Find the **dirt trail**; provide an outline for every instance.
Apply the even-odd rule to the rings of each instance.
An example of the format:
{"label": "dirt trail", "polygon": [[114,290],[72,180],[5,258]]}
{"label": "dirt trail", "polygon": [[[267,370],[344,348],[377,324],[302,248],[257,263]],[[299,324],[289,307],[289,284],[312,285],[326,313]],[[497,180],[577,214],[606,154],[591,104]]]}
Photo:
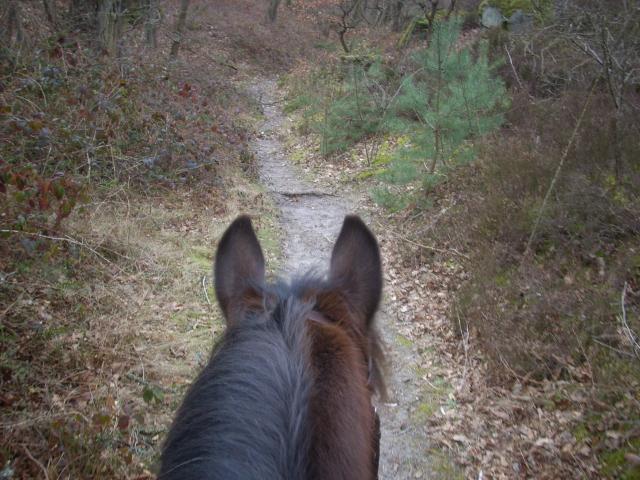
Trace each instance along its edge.
{"label": "dirt trail", "polygon": [[[260,133],[252,145],[259,162],[261,180],[271,193],[281,212],[280,220],[283,231],[285,269],[287,273],[303,272],[311,267],[326,268],[332,246],[346,213],[357,212],[357,199],[322,191],[304,181],[285,155],[281,139],[281,132],[285,118],[281,110],[275,81],[261,80],[250,87],[250,94],[260,102],[265,118],[260,128]],[[384,303],[377,317],[377,323],[388,349],[390,368],[387,380],[390,398],[387,403],[378,405],[382,428],[380,479],[436,478],[429,473],[433,469],[426,429],[423,422],[416,422],[412,417],[423,403],[423,392],[418,374],[421,356],[415,346],[406,344],[399,333],[396,318],[390,313],[389,302]]]}

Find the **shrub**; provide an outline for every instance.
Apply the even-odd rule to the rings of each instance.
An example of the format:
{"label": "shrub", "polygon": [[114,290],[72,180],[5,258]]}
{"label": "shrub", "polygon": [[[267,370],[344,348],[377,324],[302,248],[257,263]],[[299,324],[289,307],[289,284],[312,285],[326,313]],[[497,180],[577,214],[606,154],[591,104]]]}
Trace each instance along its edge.
{"label": "shrub", "polygon": [[[640,246],[640,176],[627,160],[624,185],[615,182],[613,166],[607,161],[611,148],[606,127],[614,114],[604,92],[593,100],[574,147],[570,150],[547,209],[539,211],[568,138],[568,129],[584,103],[584,98],[568,94],[553,104],[542,102],[529,105],[515,117],[521,127],[517,133],[483,148],[478,173],[459,208],[453,228],[464,239],[473,239],[473,256],[468,265],[472,277],[458,298],[465,318],[479,332],[482,345],[494,365],[497,376],[516,373],[541,378],[567,374],[566,366],[589,362],[598,381],[624,388],[633,377],[626,375],[612,377],[607,366],[613,361],[626,363],[638,376],[640,363],[628,363],[633,351],[621,329],[621,292],[626,288],[636,289],[640,282],[637,256]],[[640,332],[640,304],[635,296],[626,296],[626,320],[633,332]],[[623,159],[637,158],[640,153],[638,146],[625,137]],[[530,255],[523,257],[528,239],[540,214],[541,220],[533,240]]]}
{"label": "shrub", "polygon": [[386,73],[381,63],[379,61],[369,66],[353,63],[347,66],[346,80],[343,91],[328,109],[324,121],[321,126],[322,140],[321,148],[324,155],[328,155],[338,151],[343,151],[351,145],[369,136],[379,132],[383,123],[386,110],[386,95],[385,91]]}
{"label": "shrub", "polygon": [[417,52],[414,58],[416,70],[405,78],[398,96],[393,106],[393,114],[386,123],[392,131],[408,136],[410,141],[397,151],[395,158],[383,176],[385,180],[394,183],[420,182],[424,189],[438,182],[451,169],[474,158],[474,140],[496,129],[503,121],[502,110],[509,101],[502,81],[492,75],[493,67],[487,60],[486,45],[481,44],[475,55],[469,47],[456,48],[461,28],[458,20],[435,24],[430,46]]}

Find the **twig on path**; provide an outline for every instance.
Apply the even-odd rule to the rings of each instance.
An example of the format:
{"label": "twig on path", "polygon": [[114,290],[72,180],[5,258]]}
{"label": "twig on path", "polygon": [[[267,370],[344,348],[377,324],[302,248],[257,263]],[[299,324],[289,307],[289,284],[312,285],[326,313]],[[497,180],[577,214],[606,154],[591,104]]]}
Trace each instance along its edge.
{"label": "twig on path", "polygon": [[287,197],[288,198],[293,198],[306,196],[313,197],[335,197],[338,195],[331,193],[319,191],[308,191],[292,192],[288,192],[274,191],[275,194]]}
{"label": "twig on path", "polygon": [[445,254],[453,254],[459,256],[468,260],[469,258],[468,256],[460,252],[455,249],[443,249],[427,245],[422,244],[414,241],[400,234],[389,229],[383,225],[378,221],[376,221],[379,227],[384,229],[393,236],[408,243],[421,248],[432,251]]}
{"label": "twig on path", "polygon": [[10,304],[2,311],[0,313],[0,319],[4,318],[7,314],[18,302],[22,300],[22,295],[20,295],[19,297]]}
{"label": "twig on path", "polygon": [[[203,54],[210,60],[222,66],[225,66],[236,71],[240,70],[236,66],[226,61],[219,60],[206,53]],[[182,48],[187,51],[191,53],[196,54],[201,53],[194,50],[194,49],[186,45],[185,44]],[[167,34],[166,37],[170,39],[175,39],[175,35]]]}
{"label": "twig on path", "polygon": [[218,60],[209,55],[206,55],[210,60],[218,64],[229,68],[235,70],[233,71],[238,71],[238,68],[232,64],[228,63],[225,61]]}
{"label": "twig on path", "polygon": [[465,386],[468,371],[468,367],[469,335],[469,331],[468,324],[463,331],[462,323],[459,312],[457,307],[454,303],[454,308],[458,322],[459,327],[462,338],[462,343],[464,351],[464,363],[462,377],[460,385],[458,387],[459,392],[463,390]]}
{"label": "twig on path", "polygon": [[631,344],[633,351],[637,358],[640,359],[640,345],[638,341],[638,337],[633,331],[630,327],[627,321],[626,308],[625,306],[626,302],[626,294],[628,286],[627,282],[625,282],[621,295],[621,315],[618,317],[623,326],[626,335],[628,339]]}
{"label": "twig on path", "polygon": [[143,386],[148,387],[156,387],[161,390],[165,392],[175,392],[175,389],[170,388],[163,385],[153,384],[145,379],[144,377],[142,378],[134,373],[128,372],[125,376],[129,379]]}
{"label": "twig on path", "polygon": [[634,357],[634,355],[622,350],[616,348],[602,341],[597,338],[593,338],[593,341],[598,344],[602,346],[615,352],[620,355],[625,356],[632,358]]}
{"label": "twig on path", "polygon": [[281,104],[285,102],[286,102],[287,99],[285,98],[271,102],[262,102],[262,96],[259,100],[260,105],[263,106],[273,106]]}
{"label": "twig on path", "polygon": [[505,44],[504,48],[506,52],[512,69],[516,80],[518,84],[521,89],[523,88],[523,85],[516,70],[509,50],[507,46]]}
{"label": "twig on path", "polygon": [[28,458],[32,461],[40,468],[43,473],[46,480],[49,480],[49,477],[48,472],[44,465],[37,459],[33,456],[29,450],[26,445],[22,445],[24,451]]}
{"label": "twig on path", "polygon": [[207,280],[207,275],[203,275],[202,280],[202,287],[204,292],[205,298],[209,306],[211,306],[211,302],[209,298],[206,286]]}
{"label": "twig on path", "polygon": [[[80,241],[68,236],[62,237],[56,237],[37,233],[10,229],[0,229],[0,233],[9,233],[42,238],[54,241],[62,241],[85,248],[105,262],[111,265],[115,265],[121,272],[123,269],[109,260],[97,251],[88,245],[84,241]],[[111,251],[111,252],[122,257],[123,258],[131,261],[130,258],[116,252]]]}

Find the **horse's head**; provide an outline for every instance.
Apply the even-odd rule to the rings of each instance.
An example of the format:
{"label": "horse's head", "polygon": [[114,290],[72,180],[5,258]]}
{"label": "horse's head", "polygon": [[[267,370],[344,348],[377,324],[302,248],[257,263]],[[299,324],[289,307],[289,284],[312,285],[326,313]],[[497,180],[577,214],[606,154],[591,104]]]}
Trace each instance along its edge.
{"label": "horse's head", "polygon": [[[380,301],[382,285],[381,261],[376,239],[357,216],[346,217],[332,252],[328,274],[324,278],[308,275],[289,284],[268,285],[265,279],[264,256],[249,218],[243,215],[233,222],[219,242],[214,271],[216,295],[227,324],[227,332],[214,350],[210,363],[193,386],[178,414],[172,430],[189,430],[178,425],[182,417],[188,417],[189,403],[200,409],[230,408],[211,400],[204,408],[204,391],[217,392],[210,384],[218,383],[226,385],[225,398],[234,397],[243,418],[225,426],[223,419],[212,421],[206,438],[233,437],[249,444],[256,442],[255,449],[268,461],[264,452],[273,446],[279,457],[283,449],[294,451],[295,467],[265,467],[262,471],[273,475],[276,468],[281,478],[300,475],[281,472],[303,471],[305,476],[297,478],[368,480],[376,478],[379,428],[371,399],[375,392],[383,393],[380,365],[382,353],[372,320]],[[240,423],[256,422],[261,429],[289,439],[283,444],[270,433],[263,438],[241,439],[245,434]],[[166,465],[166,453],[179,434],[171,433],[163,457],[163,470]],[[264,405],[252,405],[250,398],[264,397]],[[243,340],[252,345],[240,355]],[[180,461],[191,461],[183,456]]]}
{"label": "horse's head", "polygon": [[[347,216],[332,252],[328,281],[334,293],[340,295],[349,306],[349,318],[343,319],[364,333],[369,326],[380,301],[382,286],[382,277],[380,256],[376,239],[358,216]],[[215,264],[215,285],[217,297],[228,324],[232,325],[241,320],[246,308],[254,305],[256,298],[265,282],[265,267],[264,258],[260,245],[248,216],[241,216],[234,221],[224,234],[219,244]]]}

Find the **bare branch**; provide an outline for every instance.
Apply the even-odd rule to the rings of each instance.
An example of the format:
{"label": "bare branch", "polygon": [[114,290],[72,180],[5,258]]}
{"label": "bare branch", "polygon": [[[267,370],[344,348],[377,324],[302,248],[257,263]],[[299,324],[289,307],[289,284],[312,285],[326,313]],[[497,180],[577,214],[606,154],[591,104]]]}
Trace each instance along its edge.
{"label": "bare branch", "polygon": [[638,335],[631,329],[629,325],[627,320],[626,303],[626,295],[628,287],[627,281],[625,283],[621,295],[621,313],[618,318],[623,327],[625,333],[632,347],[634,353],[636,357],[640,360],[640,344]]}

